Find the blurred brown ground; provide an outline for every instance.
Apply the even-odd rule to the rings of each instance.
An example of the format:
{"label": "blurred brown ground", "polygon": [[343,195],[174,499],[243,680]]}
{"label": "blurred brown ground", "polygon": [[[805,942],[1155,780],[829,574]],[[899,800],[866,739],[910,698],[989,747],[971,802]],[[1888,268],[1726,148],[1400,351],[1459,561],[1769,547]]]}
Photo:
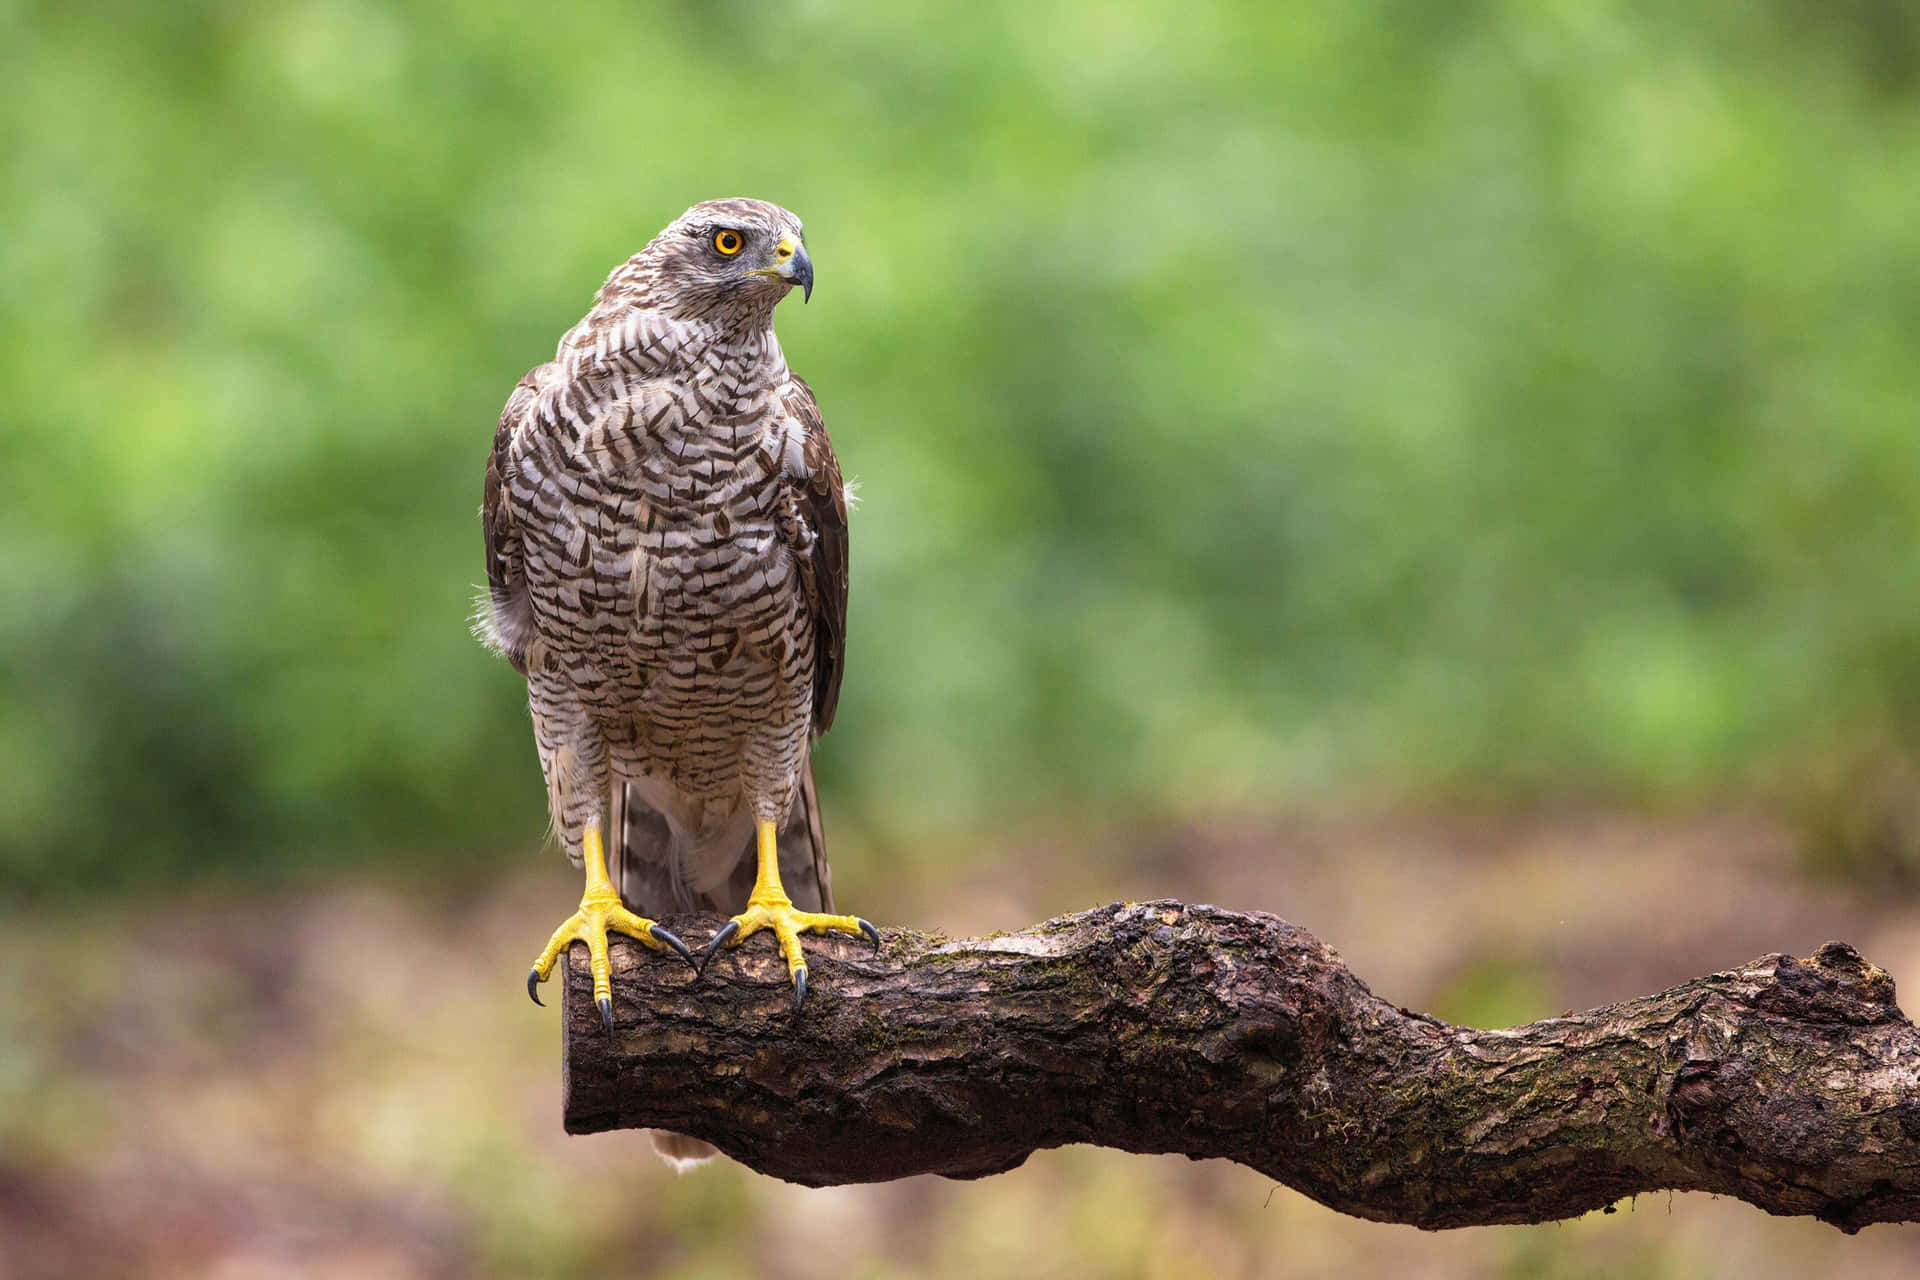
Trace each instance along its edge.
{"label": "blurred brown ground", "polygon": [[[0,1000],[0,1277],[660,1275],[687,1276],[1107,1276],[1902,1277],[1920,1274],[1920,1227],[1874,1227],[1858,1237],[1699,1195],[1651,1196],[1568,1224],[1434,1233],[1345,1219],[1242,1167],[1077,1148],[1037,1153],[1022,1169],[972,1185],[933,1179],[811,1192],[723,1164],[681,1177],[666,1170],[639,1133],[568,1138],[559,1129],[556,1021],[527,1004],[520,983],[527,955],[573,892],[573,874],[551,854],[528,874],[455,893],[372,884],[260,899],[198,898],[5,918],[0,959],[13,977]],[[878,873],[871,851],[854,851],[839,892],[875,918],[964,935],[1014,927],[1104,901],[1165,895],[1281,914],[1327,938],[1382,996],[1459,1020],[1499,1025],[1634,996],[1777,949],[1805,955],[1827,938],[1847,938],[1900,980],[1920,973],[1920,909],[1912,902],[1807,881],[1782,830],[1757,815],[1633,817],[1596,811],[1556,811],[1519,819],[1380,817],[1105,833],[1051,831],[967,860],[951,880]]]}

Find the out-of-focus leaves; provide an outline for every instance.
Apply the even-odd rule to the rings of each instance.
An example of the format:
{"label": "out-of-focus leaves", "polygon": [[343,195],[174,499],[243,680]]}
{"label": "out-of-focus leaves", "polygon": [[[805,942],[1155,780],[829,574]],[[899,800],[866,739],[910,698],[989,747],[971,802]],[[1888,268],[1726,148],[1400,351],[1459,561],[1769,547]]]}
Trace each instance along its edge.
{"label": "out-of-focus leaves", "polygon": [[515,679],[465,635],[479,559],[478,474],[500,401],[583,309],[604,273],[692,200],[742,192],[782,201],[806,219],[822,305],[782,310],[788,357],[815,384],[848,472],[859,477],[849,671],[839,723],[820,759],[834,814],[895,844],[1044,811],[1194,812],[1339,794],[1527,795],[1576,789],[1663,798],[1793,776],[1799,764],[1913,751],[1920,628],[1920,362],[1920,111],[1913,21],[1895,4],[1497,4],[1111,5],[577,5],[553,20],[496,2],[438,12],[351,2],[0,7],[0,327],[0,476],[0,876],[23,886],[376,856],[522,850],[538,836],[542,796]]}

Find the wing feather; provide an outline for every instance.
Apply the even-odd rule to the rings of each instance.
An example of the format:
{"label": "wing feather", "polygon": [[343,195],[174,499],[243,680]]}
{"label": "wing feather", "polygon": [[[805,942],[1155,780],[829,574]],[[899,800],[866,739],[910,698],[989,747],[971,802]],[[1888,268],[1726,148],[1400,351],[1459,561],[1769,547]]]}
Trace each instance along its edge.
{"label": "wing feather", "polygon": [[789,477],[796,503],[814,537],[803,567],[802,576],[815,629],[813,732],[822,735],[830,728],[837,707],[845,653],[849,556],[847,510],[843,478],[815,398],[805,381],[793,374],[783,395],[786,410],[801,425],[803,474]]}

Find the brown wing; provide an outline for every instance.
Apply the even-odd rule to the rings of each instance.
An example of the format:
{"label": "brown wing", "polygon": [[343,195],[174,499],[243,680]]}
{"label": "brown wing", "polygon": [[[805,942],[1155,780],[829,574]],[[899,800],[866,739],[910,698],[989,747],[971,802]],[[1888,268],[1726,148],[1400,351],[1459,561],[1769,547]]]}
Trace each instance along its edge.
{"label": "brown wing", "polygon": [[831,726],[838,701],[845,650],[849,559],[847,514],[843,479],[815,398],[805,381],[793,375],[783,398],[788,411],[804,429],[803,463],[806,475],[790,477],[798,508],[815,536],[803,576],[816,632],[813,715],[813,733],[824,734]]}
{"label": "brown wing", "polygon": [[486,467],[481,514],[490,595],[484,624],[484,638],[522,674],[526,674],[526,651],[532,634],[531,603],[526,584],[522,548],[507,493],[511,442],[533,403],[540,370],[535,369],[522,378],[503,409]]}

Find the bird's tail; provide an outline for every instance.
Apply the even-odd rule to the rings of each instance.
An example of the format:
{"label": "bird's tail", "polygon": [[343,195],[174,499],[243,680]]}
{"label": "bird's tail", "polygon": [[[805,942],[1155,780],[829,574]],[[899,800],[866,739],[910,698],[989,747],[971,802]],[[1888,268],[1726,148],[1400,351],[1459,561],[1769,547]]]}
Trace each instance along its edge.
{"label": "bird's tail", "polygon": [[[672,834],[665,817],[646,803],[631,785],[617,780],[612,789],[608,827],[609,833],[608,863],[610,878],[619,886],[628,908],[650,918],[674,909],[672,865],[676,856]],[[656,1151],[674,1171],[682,1173],[717,1156],[717,1149],[702,1140],[657,1129],[649,1134]]]}
{"label": "bird's tail", "polygon": [[[677,846],[667,820],[628,783],[614,786],[609,826],[609,871],[630,909],[650,918],[694,908],[730,915],[746,909],[755,879],[756,853],[753,831],[749,824],[728,877],[709,892],[690,894],[673,868],[688,852]],[[817,794],[810,759],[803,769],[794,804],[778,834],[782,885],[799,909],[833,913],[834,899]]]}
{"label": "bird's tail", "polygon": [[[675,864],[680,855],[667,820],[625,782],[613,787],[610,833],[609,868],[630,909],[649,917],[676,909]],[[797,908],[833,913],[834,901],[816,788],[809,758],[803,768],[793,807],[779,833],[779,860],[782,883]],[[757,872],[755,843],[750,833],[731,877],[718,888],[701,896],[699,906],[728,915],[745,910]],[[715,1147],[701,1140],[662,1130],[650,1134],[656,1150],[676,1171],[683,1172],[717,1155]]]}
{"label": "bird's tail", "polygon": [[[798,909],[831,913],[835,910],[828,859],[810,757],[803,767],[793,806],[778,833],[780,877],[784,888]],[[730,877],[723,885],[703,897],[705,907],[728,915],[746,910],[758,867],[754,836],[750,830]]]}
{"label": "bird's tail", "polygon": [[654,1130],[649,1134],[654,1148],[664,1161],[677,1172],[683,1173],[715,1157],[719,1153],[715,1147],[701,1140],[684,1135],[663,1130]]}

